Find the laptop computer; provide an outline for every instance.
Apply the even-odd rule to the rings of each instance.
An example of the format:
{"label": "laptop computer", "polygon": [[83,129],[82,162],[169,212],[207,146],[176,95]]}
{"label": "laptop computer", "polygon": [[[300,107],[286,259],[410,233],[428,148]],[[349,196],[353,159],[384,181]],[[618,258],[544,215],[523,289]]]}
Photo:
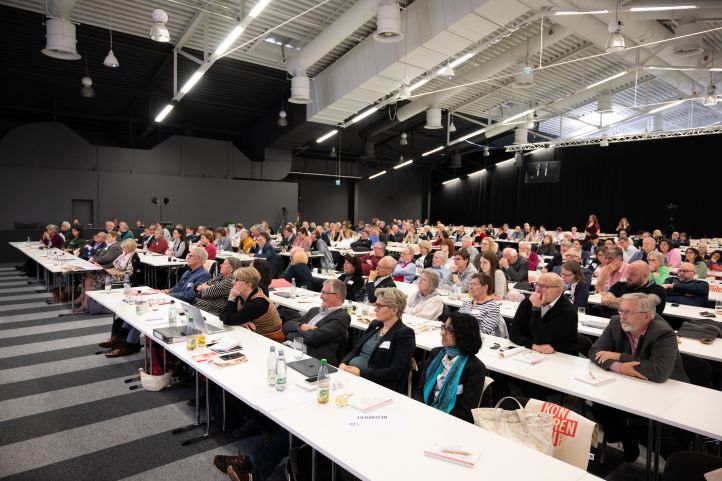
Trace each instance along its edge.
{"label": "laptop computer", "polygon": [[226,331],[226,328],[220,328],[206,323],[199,308],[185,303],[180,303],[180,306],[185,310],[186,314],[193,318],[193,325],[173,326],[158,328],[153,330],[153,336],[167,343],[173,343],[186,341],[190,337],[194,336],[200,333],[210,334],[214,334]]}
{"label": "laptop computer", "polygon": [[[311,358],[303,359],[298,361],[294,361],[287,363],[287,366],[293,369],[307,377],[313,377],[317,376],[319,371],[320,365],[320,360],[310,357]],[[327,365],[329,374],[336,372],[338,369],[330,365]]]}

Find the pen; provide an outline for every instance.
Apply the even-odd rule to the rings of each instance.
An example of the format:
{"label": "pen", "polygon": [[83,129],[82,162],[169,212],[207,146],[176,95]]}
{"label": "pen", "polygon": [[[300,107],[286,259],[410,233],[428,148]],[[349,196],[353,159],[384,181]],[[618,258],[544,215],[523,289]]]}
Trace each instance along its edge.
{"label": "pen", "polygon": [[591,371],[588,371],[588,374],[590,378],[594,380],[595,378],[596,380],[596,378]]}
{"label": "pen", "polygon": [[471,454],[471,453],[465,451],[449,449],[442,449],[442,452],[448,454],[452,454],[463,455],[467,456]]}

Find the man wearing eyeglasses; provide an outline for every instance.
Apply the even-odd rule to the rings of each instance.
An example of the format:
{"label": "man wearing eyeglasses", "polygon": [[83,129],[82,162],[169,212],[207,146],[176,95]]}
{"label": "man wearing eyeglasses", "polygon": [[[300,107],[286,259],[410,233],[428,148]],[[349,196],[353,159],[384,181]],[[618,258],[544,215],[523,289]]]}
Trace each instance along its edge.
{"label": "man wearing eyeglasses", "polygon": [[204,267],[204,263],[208,259],[208,255],[205,249],[201,247],[193,247],[190,251],[186,258],[188,268],[181,277],[177,284],[171,289],[163,292],[175,298],[188,303],[192,303],[196,296],[196,287],[201,284],[210,280],[211,276]]}
{"label": "man wearing eyeglasses", "polygon": [[329,364],[338,365],[337,353],[346,339],[346,335],[351,321],[350,316],[343,307],[346,296],[346,285],[338,279],[331,279],[324,282],[321,292],[321,306],[312,308],[297,321],[288,321],[284,323],[283,330],[286,335],[286,344],[292,345],[293,338],[302,337],[309,356],[319,359],[327,359]]}
{"label": "man wearing eyeglasses", "polygon": [[510,340],[514,343],[544,354],[551,354],[557,351],[577,356],[578,352],[577,347],[577,314],[576,309],[568,299],[562,295],[564,291],[564,284],[562,279],[558,274],[549,273],[541,275],[536,284],[535,292],[522,302],[516,312],[510,331]]}
{"label": "man wearing eyeglasses", "polygon": [[[661,383],[671,379],[688,382],[678,349],[676,336],[674,330],[659,314],[655,313],[655,306],[659,299],[655,296],[642,293],[630,293],[622,296],[618,314],[612,317],[608,325],[589,351],[589,357],[601,367],[631,377]],[[632,423],[642,419],[595,402],[593,406],[594,416],[604,429],[606,439],[612,442],[622,441],[624,448],[624,460],[632,463],[639,455],[638,439]],[[667,450],[663,444],[662,455]]]}
{"label": "man wearing eyeglasses", "polygon": [[662,287],[667,290],[667,302],[704,307],[705,307],[709,296],[709,284],[703,280],[695,279],[696,275],[696,269],[694,265],[690,263],[685,262],[679,265],[677,279],[671,277],[666,280]]}
{"label": "man wearing eyeglasses", "polygon": [[384,256],[378,263],[375,270],[371,271],[368,276],[368,281],[365,287],[366,292],[369,302],[374,303],[376,302],[375,290],[381,288],[395,288],[396,284],[391,276],[396,267],[397,262],[392,256]]}

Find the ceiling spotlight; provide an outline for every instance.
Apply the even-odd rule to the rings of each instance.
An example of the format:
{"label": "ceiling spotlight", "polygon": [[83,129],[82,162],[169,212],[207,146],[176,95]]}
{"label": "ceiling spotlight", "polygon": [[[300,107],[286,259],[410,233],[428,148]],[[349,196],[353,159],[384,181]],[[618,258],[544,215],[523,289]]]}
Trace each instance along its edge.
{"label": "ceiling spotlight", "polygon": [[447,64],[438,72],[439,76],[440,76],[447,79],[447,80],[451,80],[455,75],[454,69],[449,65],[449,59],[447,59]]}
{"label": "ceiling spotlight", "polygon": [[288,125],[287,114],[285,110],[280,110],[278,115],[277,124],[280,127],[285,127]]}
{"label": "ceiling spotlight", "polygon": [[336,151],[335,146],[332,146],[332,148],[330,152],[329,153],[329,157],[331,158],[335,158],[337,154]]}
{"label": "ceiling spotlight", "polygon": [[703,105],[706,106],[713,106],[717,105],[718,101],[716,94],[716,85],[710,84],[707,88],[705,98],[704,96]]}
{"label": "ceiling spotlight", "polygon": [[457,130],[452,120],[449,125],[448,130],[449,133],[453,133],[457,131]]}
{"label": "ceiling spotlight", "polygon": [[397,100],[404,100],[408,99],[411,95],[411,92],[408,84],[405,83],[399,88]]}
{"label": "ceiling spotlight", "polygon": [[490,153],[490,150],[488,146],[485,146],[483,150],[483,156],[485,157],[489,157]]}
{"label": "ceiling spotlight", "polygon": [[91,98],[95,96],[95,92],[92,86],[93,82],[91,78],[87,76],[82,77],[81,81],[82,85],[80,92],[80,96],[87,98]]}
{"label": "ceiling spotlight", "polygon": [[168,22],[168,14],[162,9],[155,9],[152,13],[153,24],[150,31],[150,38],[155,41],[165,43],[170,41],[170,34],[165,24]]}
{"label": "ceiling spotlight", "polygon": [[103,64],[108,67],[115,68],[119,67],[119,63],[116,57],[113,52],[112,37],[112,29],[109,29],[110,41],[110,48],[109,52],[105,58]]}
{"label": "ceiling spotlight", "polygon": [[400,142],[399,140],[400,145],[407,145],[408,143],[407,137],[408,137],[407,133],[406,132],[402,132],[400,136]]}

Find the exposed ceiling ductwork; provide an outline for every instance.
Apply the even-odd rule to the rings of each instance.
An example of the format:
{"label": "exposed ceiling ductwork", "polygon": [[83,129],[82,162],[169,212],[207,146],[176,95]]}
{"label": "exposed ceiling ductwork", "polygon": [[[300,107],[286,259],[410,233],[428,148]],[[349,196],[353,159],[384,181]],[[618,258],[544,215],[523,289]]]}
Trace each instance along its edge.
{"label": "exposed ceiling ductwork", "polygon": [[76,29],[75,24],[70,21],[71,16],[76,0],[50,0],[46,2],[46,10],[47,18],[45,23],[46,27],[46,44],[45,48],[41,50],[43,54],[57,59],[66,60],[77,60],[81,58],[77,51]]}

